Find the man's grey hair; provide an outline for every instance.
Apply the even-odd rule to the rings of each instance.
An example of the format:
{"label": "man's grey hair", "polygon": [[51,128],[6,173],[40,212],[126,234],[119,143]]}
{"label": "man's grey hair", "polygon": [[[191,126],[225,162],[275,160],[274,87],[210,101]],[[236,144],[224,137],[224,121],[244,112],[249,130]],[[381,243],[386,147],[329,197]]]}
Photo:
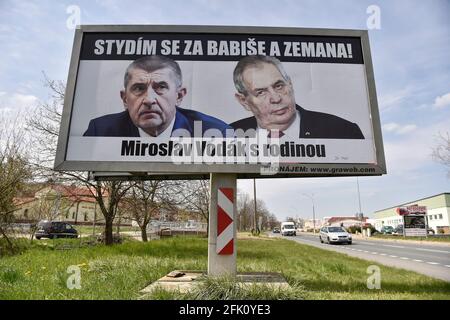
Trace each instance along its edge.
{"label": "man's grey hair", "polygon": [[155,56],[146,56],[138,59],[132,62],[127,68],[124,77],[124,87],[126,90],[130,77],[130,71],[134,69],[140,69],[150,73],[160,69],[167,68],[171,69],[175,77],[175,83],[178,90],[182,85],[182,73],[179,64],[175,61],[167,57],[154,55]]}
{"label": "man's grey hair", "polygon": [[255,55],[253,56],[249,56],[245,57],[239,61],[234,70],[233,75],[233,79],[236,90],[240,93],[246,96],[248,95],[248,91],[244,84],[243,78],[243,74],[246,69],[252,67],[258,67],[265,63],[271,64],[275,66],[282,76],[286,82],[290,83],[291,82],[290,78],[284,69],[281,63],[277,58],[269,56],[261,55]]}

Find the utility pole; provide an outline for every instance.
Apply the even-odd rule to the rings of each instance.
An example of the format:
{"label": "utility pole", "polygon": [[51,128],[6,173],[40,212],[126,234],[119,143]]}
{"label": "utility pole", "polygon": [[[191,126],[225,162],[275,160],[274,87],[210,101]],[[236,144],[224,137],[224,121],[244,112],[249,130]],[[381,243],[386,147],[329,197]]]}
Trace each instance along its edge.
{"label": "utility pole", "polygon": [[316,228],[315,223],[315,211],[314,200],[313,196],[314,198],[314,193],[311,194],[311,196],[307,194],[304,193],[303,195],[304,195],[311,199],[312,203],[313,217],[313,232],[315,235],[316,231],[315,233]]}
{"label": "utility pole", "polygon": [[363,216],[361,206],[360,192],[359,183],[359,178],[357,177],[356,176],[357,180],[357,187],[358,195],[359,209],[359,213],[361,221],[361,235],[364,236],[363,229]]}
{"label": "utility pole", "polygon": [[357,189],[358,193],[359,209],[359,213],[362,213],[361,203],[360,194],[359,180],[357,176]]}

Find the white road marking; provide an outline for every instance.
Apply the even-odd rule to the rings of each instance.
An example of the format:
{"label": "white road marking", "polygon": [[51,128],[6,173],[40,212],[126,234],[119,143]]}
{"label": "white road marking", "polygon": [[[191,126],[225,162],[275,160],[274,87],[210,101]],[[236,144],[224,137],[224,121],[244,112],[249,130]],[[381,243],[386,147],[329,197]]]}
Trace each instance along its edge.
{"label": "white road marking", "polygon": [[[409,258],[405,257],[399,257],[395,255],[389,255],[389,257],[394,258],[399,258],[403,260],[411,260],[417,262],[424,262],[431,265],[440,265],[440,263],[434,262],[426,262],[422,260]],[[357,249],[346,247],[340,247],[342,248],[350,250],[362,252],[367,253],[371,253],[375,255],[378,254],[383,256],[387,256],[387,254],[383,253],[372,252],[365,250]],[[446,251],[429,249],[415,248],[411,248],[414,249],[424,251],[438,252],[445,253],[449,253]],[[301,240],[328,247],[331,247],[327,244],[321,244],[320,242],[311,240],[303,239],[301,239]],[[382,245],[387,247],[402,248],[406,248],[402,246],[387,245]],[[445,265],[445,267],[450,268],[450,265]]]}
{"label": "white road marking", "polygon": [[[368,245],[377,246],[377,244],[370,243],[366,242],[362,242],[365,244],[363,245]],[[360,241],[360,243],[361,243],[361,242]]]}
{"label": "white road marking", "polygon": [[445,253],[450,254],[450,252],[448,251],[439,250],[431,249],[418,248],[414,248],[415,250],[426,251],[432,252]]}
{"label": "white road marking", "polygon": [[402,248],[406,248],[403,246],[389,245],[382,245],[387,247]]}
{"label": "white road marking", "polygon": [[[445,253],[450,254],[450,251],[438,250],[434,249],[418,248],[413,248],[413,247],[409,249],[413,249],[423,251],[436,252],[441,253]],[[405,246],[395,245],[388,245],[384,244],[382,245],[386,247],[401,248],[405,248]],[[364,242],[364,245],[369,245],[378,246],[378,244],[374,244],[366,242]]]}

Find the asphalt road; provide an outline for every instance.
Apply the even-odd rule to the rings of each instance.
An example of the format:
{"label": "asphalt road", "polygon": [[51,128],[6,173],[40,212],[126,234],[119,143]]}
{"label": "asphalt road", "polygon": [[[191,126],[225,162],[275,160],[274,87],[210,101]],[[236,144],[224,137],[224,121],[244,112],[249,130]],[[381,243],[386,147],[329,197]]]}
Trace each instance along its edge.
{"label": "asphalt road", "polygon": [[[386,241],[353,239],[353,244],[349,245],[345,244],[321,244],[317,235],[301,233],[294,237],[283,237],[300,243],[310,245],[324,249],[331,250],[378,263],[386,265],[414,271],[429,276],[450,282],[450,247],[430,245],[393,242],[388,240]],[[272,236],[281,237],[279,234],[269,234]]]}

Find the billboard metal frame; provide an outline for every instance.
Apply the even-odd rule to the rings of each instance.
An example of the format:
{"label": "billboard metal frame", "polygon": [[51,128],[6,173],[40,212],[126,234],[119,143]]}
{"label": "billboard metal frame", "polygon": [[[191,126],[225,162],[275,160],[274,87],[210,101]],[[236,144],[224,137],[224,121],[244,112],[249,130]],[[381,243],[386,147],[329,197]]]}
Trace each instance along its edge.
{"label": "billboard metal frame", "polygon": [[[368,34],[368,30],[303,28],[229,26],[198,26],[180,25],[176,26],[158,25],[82,25],[76,29],[67,83],[58,144],[54,167],[55,171],[91,171],[108,173],[110,177],[115,176],[119,179],[128,179],[132,177],[144,180],[146,176],[153,178],[184,178],[192,179],[206,176],[210,173],[236,173],[238,178],[308,177],[341,176],[381,175],[386,173],[386,168],[379,114],[373,68]],[[377,163],[360,164],[338,163],[305,163],[300,165],[307,169],[311,168],[348,169],[353,168],[360,172],[347,173],[343,172],[328,174],[298,173],[279,173],[275,175],[261,175],[261,164],[198,164],[180,165],[169,163],[129,162],[113,161],[109,162],[79,161],[70,161],[66,160],[71,118],[83,38],[84,34],[97,32],[112,33],[118,32],[181,33],[207,33],[285,35],[352,37],[360,38],[367,82],[366,84],[369,100]],[[153,172],[149,175],[145,173]]]}

